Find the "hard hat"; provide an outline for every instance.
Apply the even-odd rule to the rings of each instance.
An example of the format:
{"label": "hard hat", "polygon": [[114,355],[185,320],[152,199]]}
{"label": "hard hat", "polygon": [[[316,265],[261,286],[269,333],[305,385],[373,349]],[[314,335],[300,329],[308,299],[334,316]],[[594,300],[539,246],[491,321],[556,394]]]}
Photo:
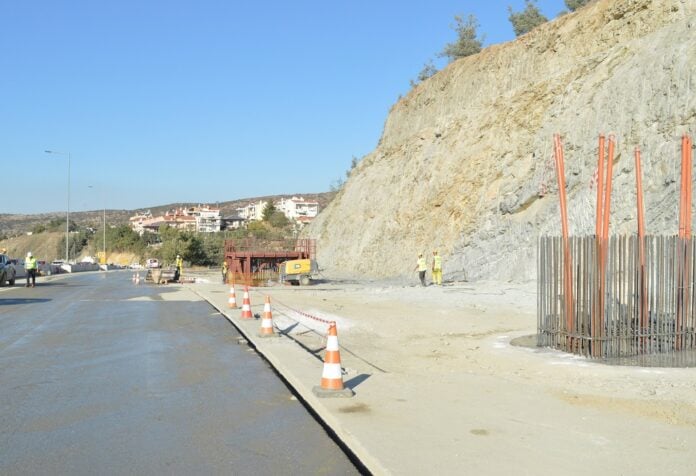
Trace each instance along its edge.
{"label": "hard hat", "polygon": [[180,258],[180,255],[177,255],[177,258]]}
{"label": "hard hat", "polygon": [[32,257],[32,253],[30,250],[27,254],[28,257]]}

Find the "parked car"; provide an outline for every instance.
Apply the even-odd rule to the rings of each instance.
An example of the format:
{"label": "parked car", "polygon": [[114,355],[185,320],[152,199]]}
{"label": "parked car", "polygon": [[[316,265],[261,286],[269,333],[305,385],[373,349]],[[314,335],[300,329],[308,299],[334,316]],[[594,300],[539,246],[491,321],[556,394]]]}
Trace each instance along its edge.
{"label": "parked car", "polygon": [[37,260],[37,273],[39,276],[43,276],[47,275],[52,274],[50,271],[50,264],[48,263],[44,260]]}
{"label": "parked car", "polygon": [[146,268],[160,268],[160,264],[158,260],[156,259],[147,259],[146,262]]}
{"label": "parked car", "polygon": [[4,286],[5,282],[8,282],[12,287],[15,283],[16,275],[16,271],[15,267],[11,262],[10,258],[4,254],[0,254],[0,286]]}
{"label": "parked car", "polygon": [[12,264],[15,269],[15,279],[23,278],[27,277],[26,276],[25,262],[23,260],[15,259],[10,259],[8,263]]}

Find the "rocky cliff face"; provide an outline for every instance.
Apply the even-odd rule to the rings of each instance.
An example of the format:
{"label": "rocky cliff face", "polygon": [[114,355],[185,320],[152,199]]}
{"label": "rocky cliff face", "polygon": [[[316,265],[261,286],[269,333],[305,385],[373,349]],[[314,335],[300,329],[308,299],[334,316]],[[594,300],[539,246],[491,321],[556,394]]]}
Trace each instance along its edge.
{"label": "rocky cliff face", "polygon": [[648,234],[676,233],[681,134],[696,135],[696,0],[602,0],[544,25],[513,42],[488,48],[477,55],[459,60],[415,88],[391,109],[378,147],[355,168],[340,194],[314,222],[307,233],[319,240],[319,263],[330,271],[374,277],[408,276],[413,268],[417,253],[438,249],[444,257],[445,278],[521,280],[535,277],[536,243],[539,234],[560,234],[559,206],[553,166],[552,134],[561,133],[564,139],[570,234],[594,234],[595,192],[591,185],[597,162],[597,137],[600,132],[615,134],[618,144],[614,167],[611,233],[632,233],[636,228],[636,202],[633,148],[641,146]]}

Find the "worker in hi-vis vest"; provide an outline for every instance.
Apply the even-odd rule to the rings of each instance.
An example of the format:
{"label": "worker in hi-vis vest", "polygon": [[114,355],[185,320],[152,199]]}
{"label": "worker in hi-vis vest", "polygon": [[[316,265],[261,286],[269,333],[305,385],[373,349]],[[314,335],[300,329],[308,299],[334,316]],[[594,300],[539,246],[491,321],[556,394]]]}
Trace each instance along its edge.
{"label": "worker in hi-vis vest", "polygon": [[182,276],[183,266],[183,260],[180,255],[177,255],[176,259],[176,263],[177,275],[178,273],[177,279],[180,280]]}
{"label": "worker in hi-vis vest", "polygon": [[221,269],[222,274],[222,278],[223,284],[227,284],[228,274],[229,269],[228,266],[226,259],[222,264],[222,271]]}
{"label": "worker in hi-vis vest", "polygon": [[426,286],[425,276],[427,269],[426,259],[421,252],[418,256],[416,267],[415,266],[414,271],[417,270],[419,274],[419,278],[422,286]]}
{"label": "worker in hi-vis vest", "polygon": [[29,251],[25,259],[26,281],[26,287],[35,287],[36,276],[37,266],[37,259],[33,256],[31,251]]}
{"label": "worker in hi-vis vest", "polygon": [[437,250],[433,251],[432,275],[433,283],[437,285],[442,285],[442,259],[439,255]]}

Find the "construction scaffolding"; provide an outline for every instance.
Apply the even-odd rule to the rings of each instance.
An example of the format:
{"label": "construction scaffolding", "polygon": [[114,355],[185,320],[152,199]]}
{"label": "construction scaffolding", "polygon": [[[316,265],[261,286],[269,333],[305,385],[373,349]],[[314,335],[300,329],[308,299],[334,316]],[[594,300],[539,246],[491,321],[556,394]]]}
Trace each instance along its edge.
{"label": "construction scaffolding", "polygon": [[228,265],[230,282],[256,286],[260,286],[279,281],[279,264],[288,260],[303,259],[316,259],[316,241],[311,239],[266,240],[245,239],[243,240],[225,240],[224,258]]}

